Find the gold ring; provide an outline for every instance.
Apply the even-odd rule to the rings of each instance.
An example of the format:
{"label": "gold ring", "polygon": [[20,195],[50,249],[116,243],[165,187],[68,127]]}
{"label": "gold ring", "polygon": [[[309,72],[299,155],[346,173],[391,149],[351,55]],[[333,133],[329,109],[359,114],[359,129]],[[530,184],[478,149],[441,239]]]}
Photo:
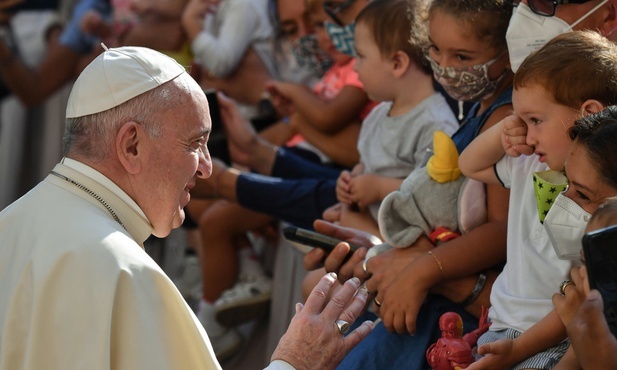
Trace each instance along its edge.
{"label": "gold ring", "polygon": [[374,298],[374,302],[377,307],[381,307],[381,302],[378,301],[376,297]]}
{"label": "gold ring", "polygon": [[565,290],[567,286],[571,285],[575,286],[575,283],[568,279],[566,279],[560,284],[559,289],[559,294],[565,297]]}
{"label": "gold ring", "polygon": [[367,271],[367,261],[370,259],[366,258],[363,262],[362,267],[363,272],[368,276],[370,277],[372,274]]}
{"label": "gold ring", "polygon": [[348,332],[350,328],[350,324],[346,321],[342,320],[337,320],[335,324],[335,325],[340,333],[343,335],[347,333]]}

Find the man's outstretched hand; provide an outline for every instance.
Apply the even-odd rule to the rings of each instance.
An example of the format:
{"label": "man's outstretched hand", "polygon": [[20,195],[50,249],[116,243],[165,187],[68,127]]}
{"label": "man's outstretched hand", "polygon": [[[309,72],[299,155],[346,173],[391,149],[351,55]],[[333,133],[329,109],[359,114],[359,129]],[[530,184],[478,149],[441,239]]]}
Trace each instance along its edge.
{"label": "man's outstretched hand", "polygon": [[304,305],[296,303],[296,312],[287,331],[280,340],[270,360],[284,360],[299,370],[304,369],[334,369],[351,349],[355,346],[371,332],[374,324],[370,321],[364,322],[358,328],[344,336],[339,330],[336,324],[337,320],[344,320],[351,325],[360,314],[365,306],[367,298],[367,291],[359,288],[360,282],[356,277],[347,281],[333,294],[331,299],[327,302],[327,297],[337,278],[336,274],[328,273],[320,281],[313,290]]}

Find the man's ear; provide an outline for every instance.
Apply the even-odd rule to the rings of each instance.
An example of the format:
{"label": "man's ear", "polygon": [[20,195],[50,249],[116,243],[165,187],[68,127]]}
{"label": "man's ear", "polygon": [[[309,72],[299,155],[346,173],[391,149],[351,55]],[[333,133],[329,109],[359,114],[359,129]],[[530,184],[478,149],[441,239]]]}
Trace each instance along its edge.
{"label": "man's ear", "polygon": [[397,79],[406,73],[410,66],[411,61],[409,55],[403,51],[399,50],[392,56],[392,60],[393,74]]}
{"label": "man's ear", "polygon": [[598,101],[593,99],[590,99],[586,101],[581,105],[581,112],[584,116],[592,114],[599,112],[605,108],[602,103]]}
{"label": "man's ear", "polygon": [[613,31],[617,29],[617,0],[609,0],[609,1],[604,8],[602,23],[598,30],[603,36],[608,37]]}
{"label": "man's ear", "polygon": [[122,125],[116,136],[115,143],[116,154],[120,162],[127,172],[131,174],[135,174],[140,172],[143,164],[143,144],[142,139],[144,134],[143,129],[139,124],[133,121],[129,121]]}

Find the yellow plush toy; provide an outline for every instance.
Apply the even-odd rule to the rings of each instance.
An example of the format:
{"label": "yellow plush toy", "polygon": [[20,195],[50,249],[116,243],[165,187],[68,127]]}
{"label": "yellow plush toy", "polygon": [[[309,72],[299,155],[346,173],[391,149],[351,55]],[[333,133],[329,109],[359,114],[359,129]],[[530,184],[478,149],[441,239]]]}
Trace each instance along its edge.
{"label": "yellow plush toy", "polygon": [[434,154],[429,160],[426,167],[426,170],[429,176],[438,183],[444,183],[457,180],[461,175],[458,165],[458,153],[455,145],[451,138],[448,135],[441,131],[435,131],[433,140]]}
{"label": "yellow plush toy", "polygon": [[458,167],[458,152],[452,139],[444,132],[436,131],[433,139],[434,154],[429,160],[426,167],[417,168],[407,177],[398,190],[388,195],[381,204],[378,214],[378,222],[381,233],[387,244],[395,247],[402,248],[412,245],[422,233],[434,240],[445,241],[484,222],[486,218],[486,210],[484,188],[482,184],[462,176]]}

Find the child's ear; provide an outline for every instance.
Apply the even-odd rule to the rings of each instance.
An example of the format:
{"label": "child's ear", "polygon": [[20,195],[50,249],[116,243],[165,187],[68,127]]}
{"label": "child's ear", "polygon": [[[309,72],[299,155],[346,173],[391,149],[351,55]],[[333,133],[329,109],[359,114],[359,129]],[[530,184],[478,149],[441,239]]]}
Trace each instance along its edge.
{"label": "child's ear", "polygon": [[393,73],[396,78],[398,78],[405,74],[409,68],[410,62],[410,58],[408,54],[404,52],[399,50],[393,55],[392,59]]}
{"label": "child's ear", "polygon": [[581,112],[583,116],[584,116],[596,113],[604,109],[604,108],[603,104],[598,101],[593,99],[590,99],[586,101],[581,105]]}

